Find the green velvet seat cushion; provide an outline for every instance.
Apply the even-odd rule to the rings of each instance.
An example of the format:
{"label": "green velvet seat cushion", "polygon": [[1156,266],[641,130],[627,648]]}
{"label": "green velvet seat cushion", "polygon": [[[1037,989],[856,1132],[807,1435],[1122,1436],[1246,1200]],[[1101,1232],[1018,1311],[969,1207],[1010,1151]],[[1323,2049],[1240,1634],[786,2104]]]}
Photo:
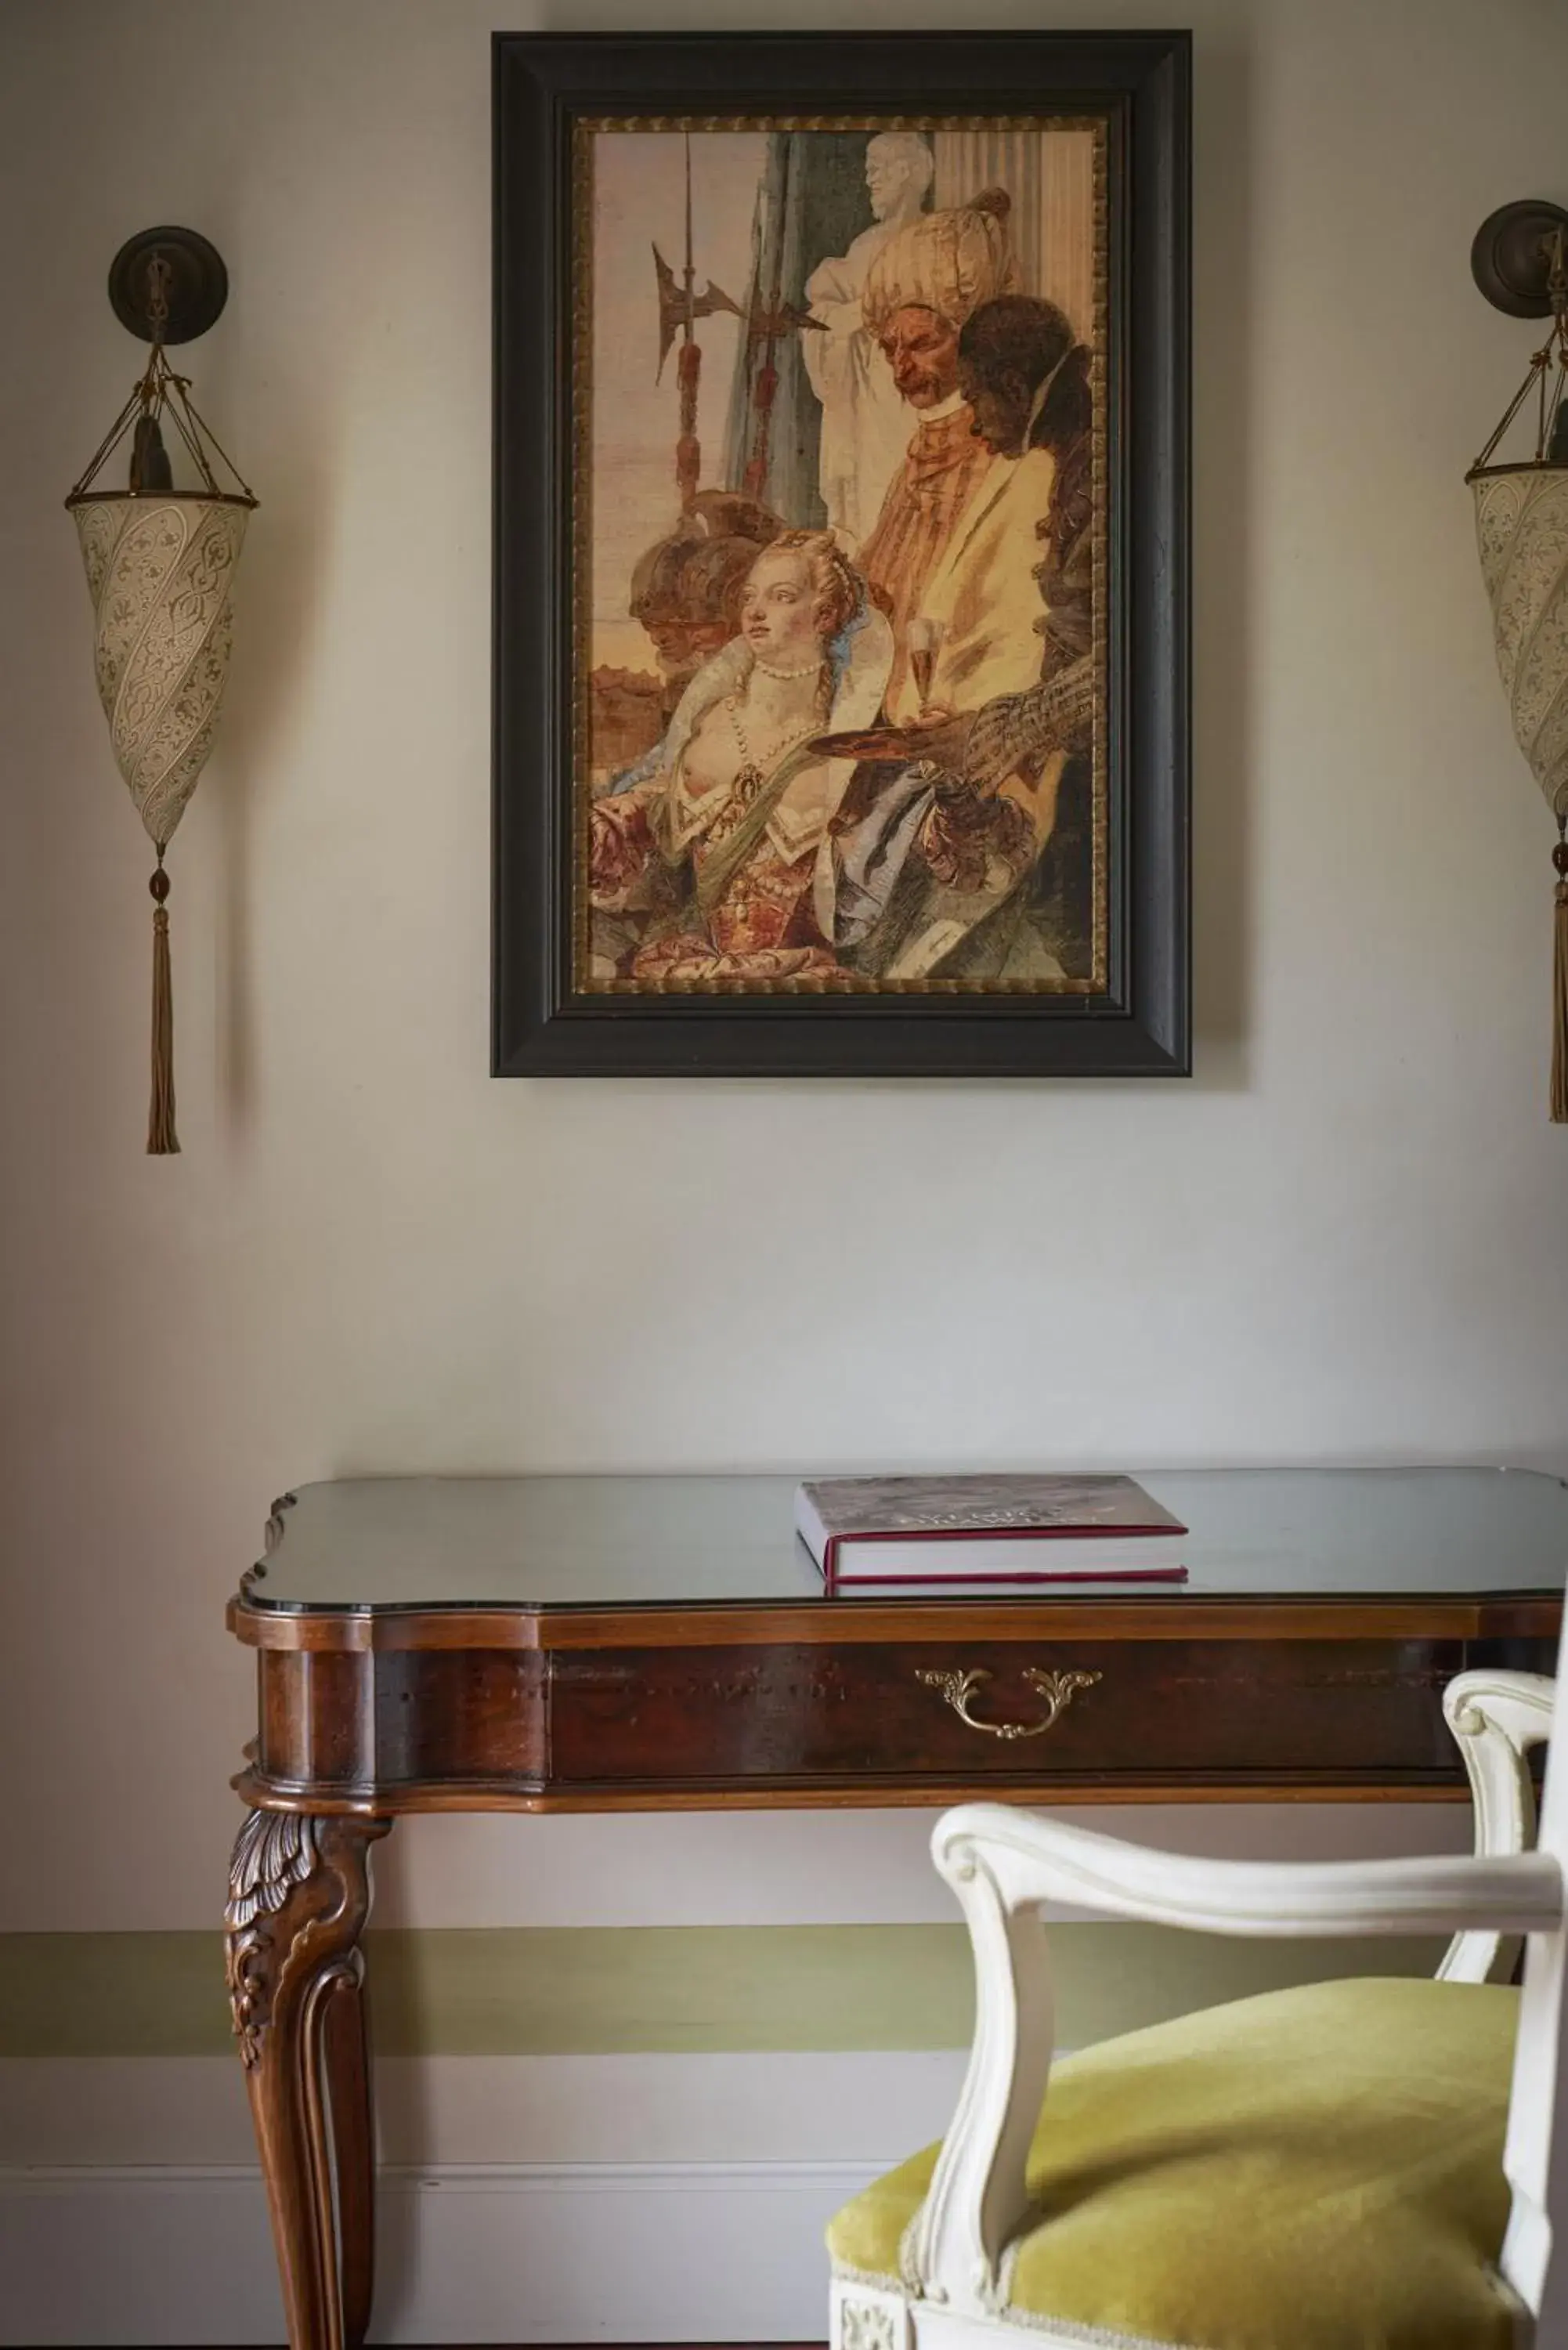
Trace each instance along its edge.
{"label": "green velvet seat cushion", "polygon": [[[1510,2350],[1512,2306],[1494,2273],[1510,2204],[1501,2167],[1518,1996],[1511,1989],[1383,1977],[1312,1984],[1210,2009],[1085,2050],[1056,2066],[1026,2168],[1032,2210],[1003,2270],[1008,2315],[1038,2330],[1058,2320],[1096,2338],[1215,2350]],[[836,2215],[827,2237],[836,2272],[900,2288],[900,2243],[930,2183],[935,2146],[879,2179]]]}

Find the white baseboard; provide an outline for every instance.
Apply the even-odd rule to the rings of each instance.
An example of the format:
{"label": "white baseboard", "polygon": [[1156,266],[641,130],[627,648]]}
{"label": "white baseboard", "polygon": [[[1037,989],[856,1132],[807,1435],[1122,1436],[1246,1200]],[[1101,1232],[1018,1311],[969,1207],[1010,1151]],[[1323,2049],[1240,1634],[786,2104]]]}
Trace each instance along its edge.
{"label": "white baseboard", "polygon": [[[482,2165],[382,2171],[379,2276],[371,2342],[412,2344],[826,2341],[828,2281],[821,2232],[834,2210],[898,2157],[882,2165],[807,2161]],[[259,2172],[252,2168],[88,2167],[0,2170],[0,2343],[11,2345],[228,2345],[282,2343],[285,2334]]]}

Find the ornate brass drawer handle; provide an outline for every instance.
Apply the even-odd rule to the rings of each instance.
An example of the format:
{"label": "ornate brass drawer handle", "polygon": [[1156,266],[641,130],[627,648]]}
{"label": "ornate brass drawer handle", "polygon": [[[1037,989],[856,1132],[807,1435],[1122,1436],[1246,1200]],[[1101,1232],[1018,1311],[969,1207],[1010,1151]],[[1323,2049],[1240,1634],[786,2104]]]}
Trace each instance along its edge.
{"label": "ornate brass drawer handle", "polygon": [[940,1690],[949,1704],[968,1727],[1006,1741],[1039,1736],[1051,1729],[1064,1712],[1077,1691],[1090,1687],[1104,1678],[1098,1671],[1024,1669],[1023,1679],[1044,1698],[1047,1709],[1043,1719],[1033,1723],[989,1722],[978,1719],[970,1710],[970,1700],[981,1686],[993,1678],[985,1668],[961,1671],[919,1668],[919,1679]]}

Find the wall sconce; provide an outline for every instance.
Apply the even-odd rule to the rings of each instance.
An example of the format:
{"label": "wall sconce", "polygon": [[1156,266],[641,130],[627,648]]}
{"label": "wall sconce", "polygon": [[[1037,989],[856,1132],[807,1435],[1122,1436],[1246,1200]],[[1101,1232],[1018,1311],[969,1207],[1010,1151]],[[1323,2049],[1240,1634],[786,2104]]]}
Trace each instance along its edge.
{"label": "wall sconce", "polygon": [[[1568,210],[1541,200],[1527,200],[1504,206],[1483,222],[1472,246],[1471,269],[1480,290],[1496,307],[1512,317],[1552,318],[1548,338],[1533,355],[1524,381],[1465,479],[1473,487],[1480,563],[1492,609],[1496,652],[1518,742],[1556,819],[1552,1062],[1550,1097],[1552,1120],[1568,1124]],[[1521,411],[1534,426],[1534,453],[1523,461],[1493,463],[1498,448]]]}
{"label": "wall sconce", "polygon": [[[192,404],[189,381],[171,368],[166,349],[202,335],[217,319],[228,296],[225,265],[208,240],[184,228],[161,227],[140,233],[123,245],[109,269],[109,297],[122,325],[152,347],[145,370],[66,504],[75,519],[94,611],[97,680],[117,762],[158,858],[149,887],[154,900],[152,1082],[147,1150],[157,1155],[176,1152],[166,848],[204,766],[215,728],[231,653],[231,586],[254,498]],[[168,422],[200,477],[197,488],[178,491],[162,427]],[[127,488],[92,486],[128,434],[131,442]],[[237,487],[223,490],[213,467],[214,458]]]}

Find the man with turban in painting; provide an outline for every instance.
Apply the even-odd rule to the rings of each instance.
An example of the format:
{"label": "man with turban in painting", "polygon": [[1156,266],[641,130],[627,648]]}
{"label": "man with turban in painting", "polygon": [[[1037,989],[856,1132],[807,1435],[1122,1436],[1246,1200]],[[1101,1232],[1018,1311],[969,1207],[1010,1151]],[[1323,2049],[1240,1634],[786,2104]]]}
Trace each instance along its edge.
{"label": "man with turban in painting", "polygon": [[857,558],[875,597],[892,620],[897,652],[888,691],[888,711],[897,709],[909,671],[909,630],[957,522],[991,463],[991,452],[973,432],[973,415],[958,385],[959,333],[974,312],[1012,286],[1014,275],[1007,226],[1010,201],[1003,190],[987,190],[965,206],[922,215],[896,232],[876,254],[867,276],[863,302],[865,320],[888,362],[896,388],[919,420],[902,465],[893,475],[877,521]]}
{"label": "man with turban in painting", "polygon": [[[895,774],[887,765],[863,767],[834,821],[832,910],[824,901],[820,919],[853,967],[885,976],[1061,977],[1062,966],[1037,920],[1043,854],[1052,840],[1065,781],[1083,785],[1074,767],[1092,708],[1092,417],[1089,353],[1054,304],[1007,295],[975,312],[960,337],[959,374],[989,466],[927,584],[923,611],[941,627],[925,712],[909,684],[889,707],[916,758]],[[1089,848],[1082,810],[1073,810],[1073,860],[1080,867]],[[1049,878],[1059,932],[1062,879]]]}

